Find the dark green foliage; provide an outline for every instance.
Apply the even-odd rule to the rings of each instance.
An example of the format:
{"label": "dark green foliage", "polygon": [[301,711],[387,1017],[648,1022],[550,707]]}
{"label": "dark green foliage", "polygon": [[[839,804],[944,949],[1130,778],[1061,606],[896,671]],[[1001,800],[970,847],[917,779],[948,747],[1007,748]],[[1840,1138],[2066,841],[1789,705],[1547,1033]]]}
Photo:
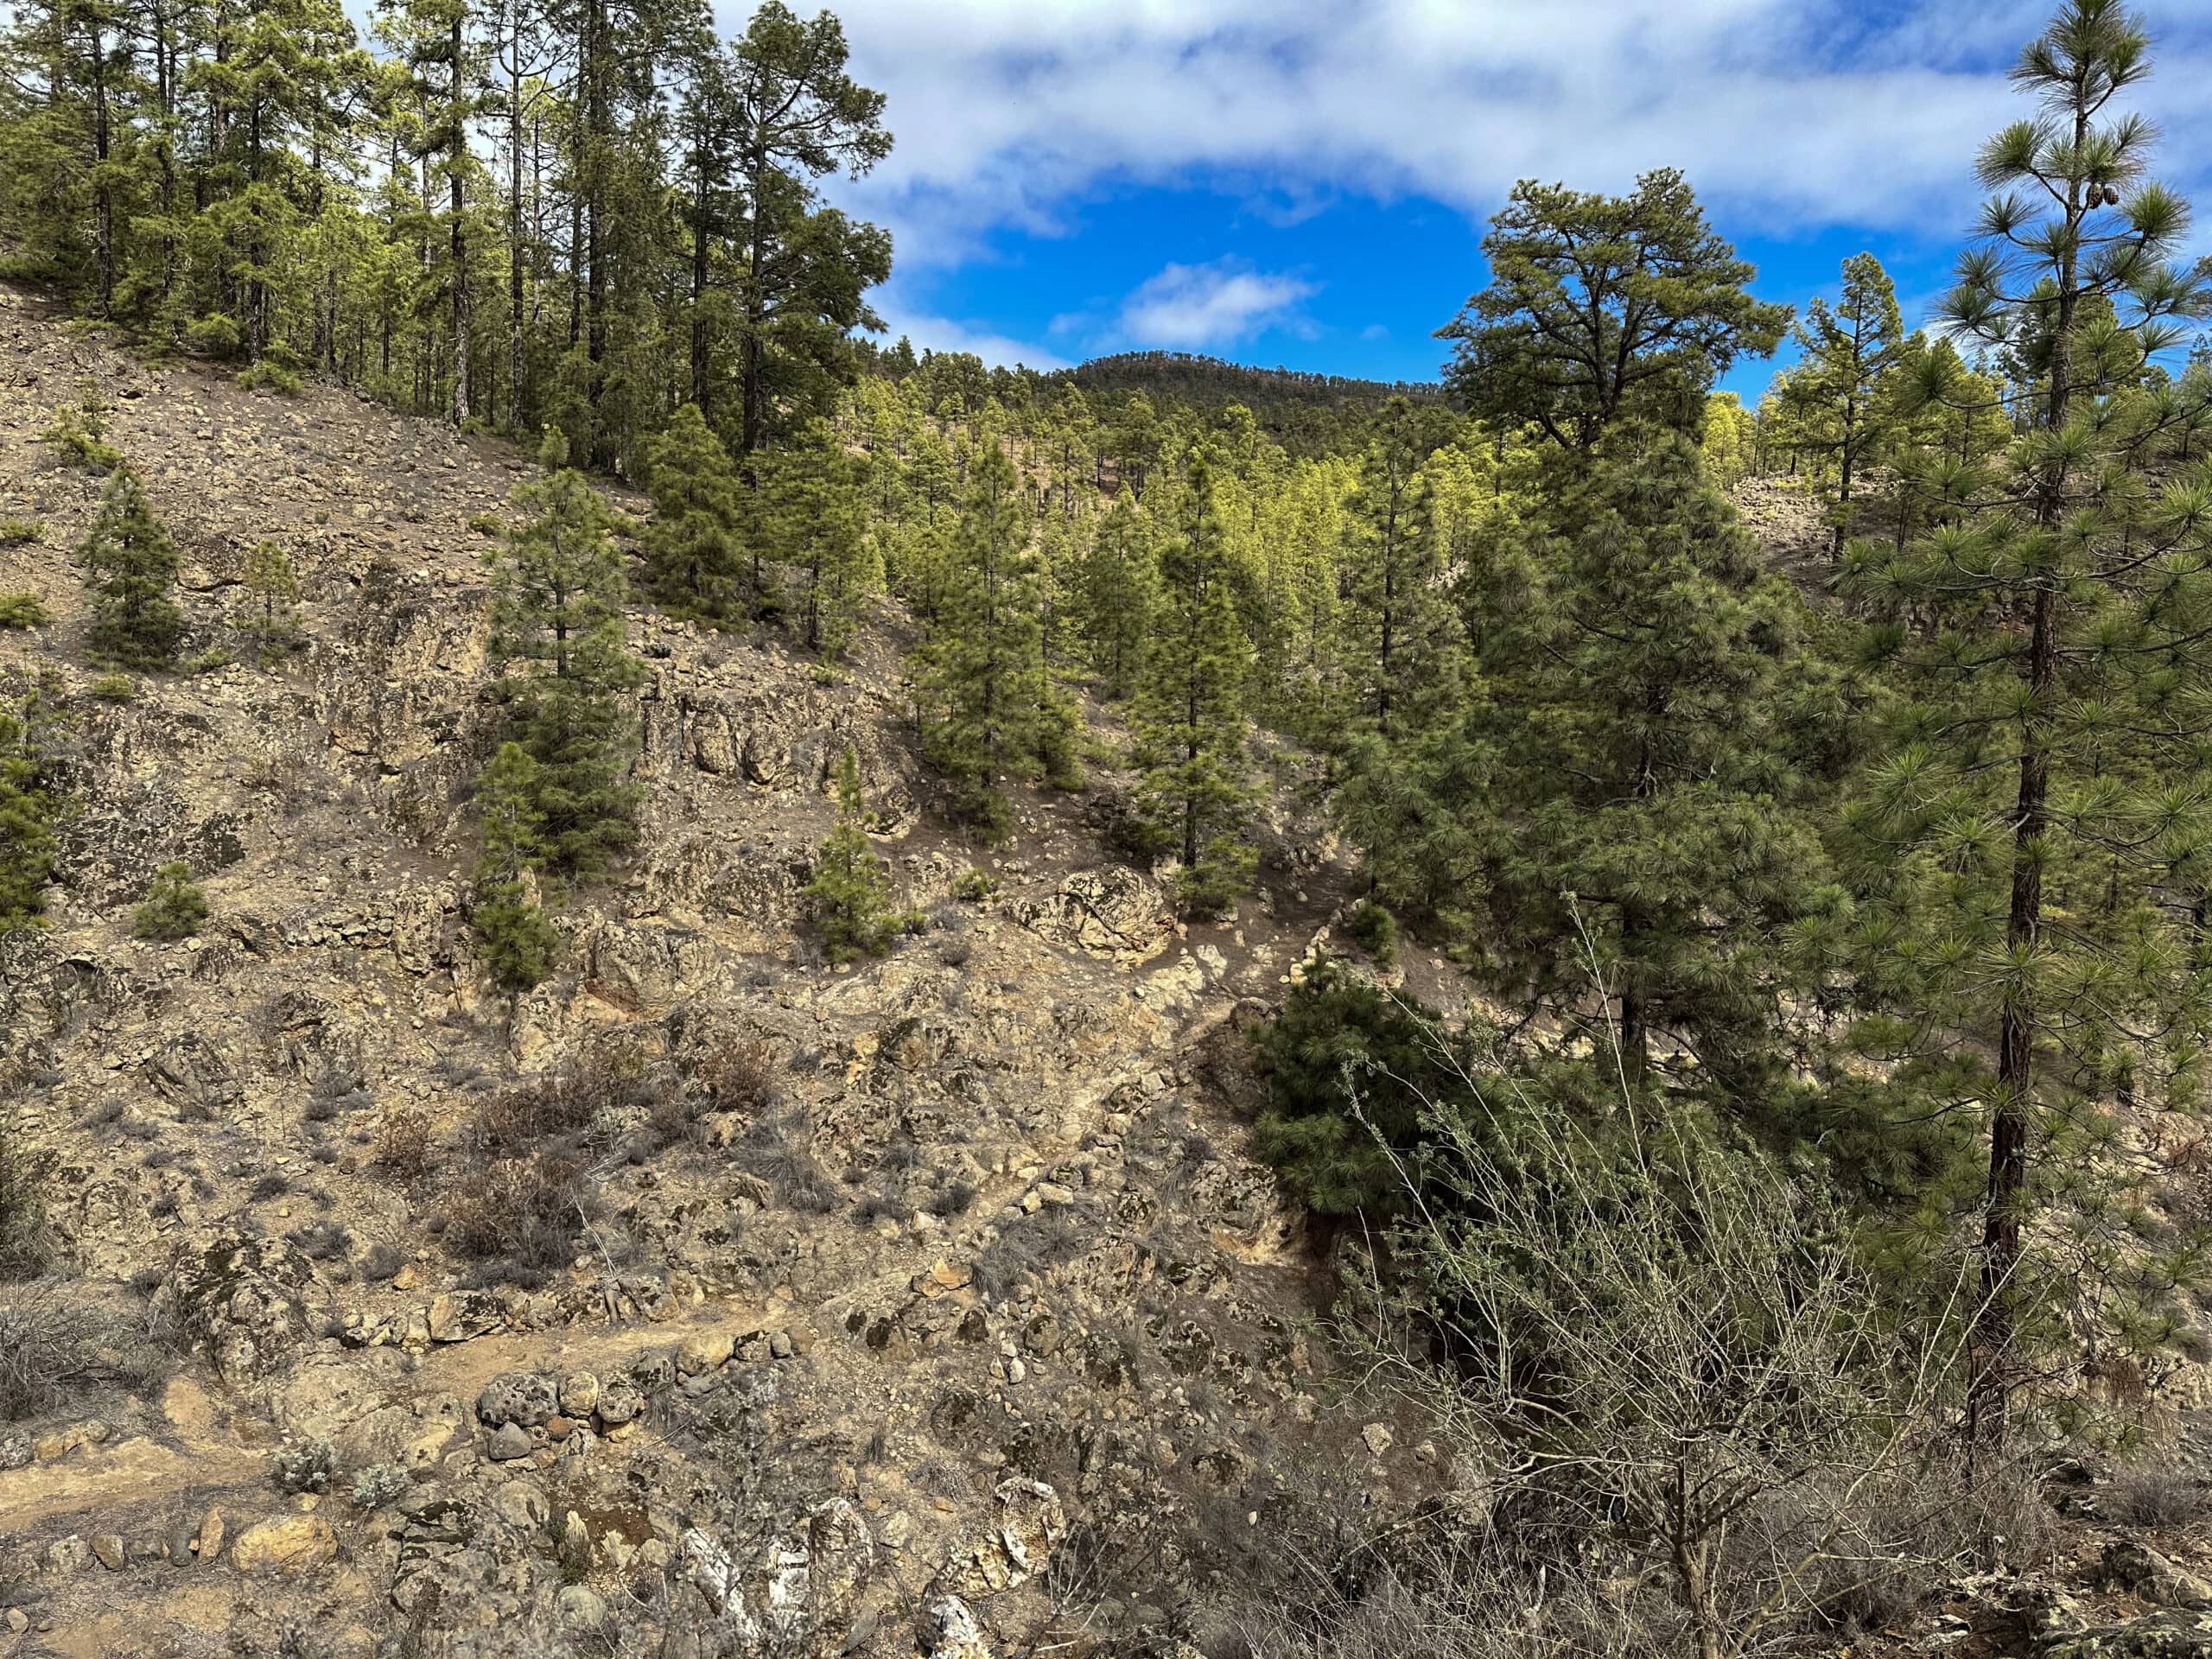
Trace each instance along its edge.
{"label": "dark green foliage", "polygon": [[106,673],[95,677],[88,688],[89,695],[98,701],[112,704],[125,704],[136,700],[137,686],[129,677],[118,673]]}
{"label": "dark green foliage", "polygon": [[798,573],[801,587],[796,607],[807,643],[834,660],[844,652],[857,630],[861,603],[881,577],[867,531],[866,467],[861,460],[847,453],[842,441],[827,422],[810,422],[786,448],[765,459],[761,535],[778,559]]}
{"label": "dark green foliage", "polygon": [[626,645],[622,607],[629,595],[620,554],[612,537],[617,520],[602,495],[565,461],[565,447],[556,435],[546,442],[543,477],[514,492],[518,518],[502,545],[485,556],[492,576],[494,653],[513,666],[499,683],[511,710],[511,733],[536,764],[532,784],[539,858],[554,872],[592,877],[632,840],[637,790],[625,780],[637,721],[632,692],[644,670]]}
{"label": "dark green foliage", "polygon": [[1209,463],[1198,458],[1173,508],[1167,537],[1159,556],[1160,600],[1141,684],[1129,718],[1140,775],[1136,803],[1162,844],[1179,852],[1177,897],[1183,910],[1199,916],[1219,914],[1249,886],[1257,855],[1242,836],[1254,795],[1245,757],[1247,734],[1243,695],[1253,651],[1236,612],[1234,587]]}
{"label": "dark green foliage", "polygon": [[1395,918],[1388,909],[1370,899],[1363,899],[1353,909],[1346,923],[1346,933],[1380,965],[1388,968],[1395,959],[1399,929]]}
{"label": "dark green foliage", "polygon": [[95,609],[88,640],[95,654],[122,667],[146,670],[170,666],[185,626],[181,614],[171,599],[179,559],[172,537],[156,513],[137,476],[128,467],[118,467],[104,491],[95,520],[75,556]]}
{"label": "dark green foliage", "polygon": [[1001,774],[1035,778],[1046,769],[1047,712],[1058,699],[1048,683],[1044,660],[1040,574],[1014,466],[995,434],[988,434],[972,467],[969,489],[950,549],[938,614],[925,644],[925,736],[931,760],[957,782],[966,816],[993,835],[1008,829],[1007,808],[997,785]]}
{"label": "dark green foliage", "polygon": [[45,890],[52,878],[58,845],[54,831],[55,806],[50,791],[43,785],[37,758],[31,747],[28,721],[23,713],[0,705],[0,935],[42,925]]}
{"label": "dark green foliage", "polygon": [[1254,1034],[1255,1063],[1268,1087],[1268,1105],[1258,1122],[1253,1147],[1303,1204],[1319,1216],[1382,1217],[1395,1211],[1408,1198],[1393,1158],[1418,1166],[1429,1109],[1456,1112],[1471,1098],[1461,1072],[1467,1056],[1449,1049],[1432,1012],[1353,974],[1340,959],[1322,957],[1311,963],[1277,1016]]}
{"label": "dark green foliage", "polygon": [[51,619],[49,612],[37,594],[29,592],[0,592],[0,629],[31,629],[45,626]]}
{"label": "dark green foliage", "polygon": [[1458,624],[1442,582],[1442,550],[1433,524],[1427,488],[1420,471],[1434,433],[1409,404],[1395,399],[1383,410],[1361,464],[1359,484],[1349,517],[1351,536],[1342,560],[1339,656],[1350,702],[1345,733],[1371,730],[1391,741],[1407,730],[1428,728],[1453,703],[1462,666]]}
{"label": "dark green foliage", "polygon": [[45,533],[45,526],[41,521],[0,518],[0,546],[12,546],[38,543]]}
{"label": "dark green foliage", "polygon": [[533,873],[543,858],[542,824],[536,804],[540,785],[538,765],[518,742],[503,743],[479,781],[477,802],[483,846],[468,916],[479,951],[501,988],[513,995],[532,988],[550,975],[563,939],[537,902]]}
{"label": "dark green foliage", "polygon": [[833,963],[844,964],[861,956],[881,956],[887,952],[899,928],[899,918],[893,912],[885,866],[866,837],[869,817],[863,803],[856,756],[849,747],[840,760],[838,773],[838,813],[833,831],[821,849],[815,874],[803,893]]}
{"label": "dark green foliage", "polygon": [[1110,510],[1099,518],[1077,575],[1076,620],[1090,667],[1101,678],[1103,694],[1111,701],[1129,697],[1139,678],[1159,605],[1157,560],[1150,518],[1137,508],[1131,493],[1122,489]]}
{"label": "dark green foliage", "polygon": [[664,431],[646,446],[647,475],[655,514],[642,533],[646,585],[657,601],[671,612],[719,623],[747,619],[758,609],[758,567],[748,563],[741,531],[746,511],[743,488],[727,450],[692,403],[680,407]]}
{"label": "dark green foliage", "polygon": [[163,864],[156,872],[144,900],[132,911],[133,931],[141,938],[166,942],[177,941],[194,934],[210,914],[207,898],[194,880],[190,864],[179,861]]}
{"label": "dark green foliage", "polygon": [[1491,282],[1441,334],[1458,342],[1446,381],[1470,410],[1511,426],[1532,421],[1564,448],[1587,452],[1623,415],[1638,415],[1694,430],[1708,387],[1740,356],[1771,353],[1789,322],[1789,308],[1758,302],[1745,289],[1756,270],[1709,226],[1688,183],[1677,170],[1663,168],[1642,175],[1631,196],[1611,197],[1523,180],[1483,242]]}

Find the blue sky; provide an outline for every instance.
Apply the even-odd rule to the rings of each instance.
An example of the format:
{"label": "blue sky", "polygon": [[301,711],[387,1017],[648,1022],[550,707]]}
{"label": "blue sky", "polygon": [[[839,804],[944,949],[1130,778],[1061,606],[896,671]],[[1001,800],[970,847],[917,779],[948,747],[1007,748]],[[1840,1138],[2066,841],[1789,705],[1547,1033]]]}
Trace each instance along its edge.
{"label": "blue sky", "polygon": [[[1867,248],[1890,266],[1910,323],[1939,292],[1976,203],[1971,157],[1985,134],[2024,111],[2003,74],[2048,8],[2010,0],[836,0],[861,79],[887,92],[897,149],[871,177],[832,187],[836,199],[893,229],[899,268],[876,301],[895,336],[1043,367],[1147,346],[1381,378],[1433,378],[1445,353],[1431,334],[1482,282],[1482,225],[1522,175],[1617,191],[1654,166],[1682,167],[1720,228],[1759,269],[1758,292],[1797,303],[1832,285],[1842,258]],[[2212,8],[2200,0],[2151,0],[2158,70],[2134,99],[2164,129],[2161,175],[2202,200],[2212,228]],[[1774,365],[1740,367],[1727,384],[1755,396]]]}

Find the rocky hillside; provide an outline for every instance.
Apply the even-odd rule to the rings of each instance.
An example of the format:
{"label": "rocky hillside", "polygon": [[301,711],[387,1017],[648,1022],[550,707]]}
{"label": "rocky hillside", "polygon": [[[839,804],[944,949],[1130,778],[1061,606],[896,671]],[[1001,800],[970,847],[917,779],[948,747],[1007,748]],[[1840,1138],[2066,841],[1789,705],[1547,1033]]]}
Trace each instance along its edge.
{"label": "rocky hillside", "polygon": [[[53,621],[0,634],[0,693],[35,696],[71,797],[50,927],[0,941],[0,1161],[44,1198],[50,1267],[0,1298],[0,1655],[414,1656],[1234,1655],[1254,1560],[1324,1564],[1325,1541],[1455,1516],[1471,1479],[1425,1430],[1330,1366],[1316,1242],[1247,1154],[1254,1091],[1238,1039],[1337,921],[1346,873],[1322,826],[1276,806],[1256,896],[1227,926],[1179,927],[1154,874],[1109,852],[1122,794],[1109,770],[1075,795],[1017,794],[1016,840],[988,856],[950,830],[905,718],[897,616],[880,616],[852,672],[825,677],[806,654],[634,612],[643,836],[620,877],[568,906],[563,972],[512,1005],[492,989],[460,920],[474,843],[468,792],[496,732],[480,557],[526,463],[513,451],[327,390],[276,399],[185,366],[152,366],[70,330],[29,294],[0,290],[0,518],[40,527],[0,551],[0,589],[36,592]],[[2018,1554],[1830,1653],[2208,1654],[2200,1424],[2184,1413],[2165,1474],[2079,1465]],[[84,609],[70,562],[100,487],[37,438],[90,378],[113,405],[112,434],[182,545],[195,671],[106,685],[84,659]],[[800,892],[830,821],[830,772],[852,747],[902,896],[922,918],[887,961],[833,969],[802,925]],[[220,661],[246,551],[281,539],[303,574],[306,648],[274,670]],[[156,867],[181,858],[201,877],[212,918],[181,944],[137,938],[130,916]],[[1805,513],[1782,499],[1746,505],[1784,560],[1811,546]],[[1403,969],[1432,1000],[1463,997],[1441,963],[1415,955]]]}
{"label": "rocky hillside", "polygon": [[[1023,798],[1016,843],[991,859],[947,833],[900,713],[893,619],[850,676],[831,681],[778,641],[721,636],[638,611],[642,844],[616,881],[570,906],[563,973],[510,1007],[473,959],[457,909],[474,849],[467,793],[492,738],[480,552],[524,464],[514,452],[328,391],[273,399],[185,366],[150,366],[70,332],[25,292],[0,289],[0,518],[37,521],[36,540],[0,549],[0,588],[36,591],[54,621],[0,636],[0,678],[53,715],[73,798],[51,926],[0,946],[0,1047],[14,1147],[47,1198],[55,1271],[16,1297],[11,1342],[59,1344],[79,1361],[0,1422],[0,1606],[27,1652],[213,1654],[1033,1651],[1076,1629],[1108,1645],[1202,1637],[1203,1589],[1307,1463],[1396,1503],[1424,1490],[1434,1454],[1416,1434],[1337,1405],[1314,1330],[1317,1284],[1209,1057],[1328,926],[1340,872],[1314,825],[1277,822],[1261,896],[1229,927],[1179,929],[1152,874],[1101,853],[1116,791]],[[278,537],[302,572],[307,648],[276,671],[231,664],[95,691],[71,563],[100,486],[35,439],[89,378],[113,405],[112,433],[182,546],[191,655],[220,645],[246,550]],[[831,971],[798,925],[799,890],[832,816],[824,783],[853,745],[903,899],[927,919],[886,962]],[[135,938],[129,914],[157,865],[180,858],[201,876],[212,919],[178,944]],[[999,880],[980,902],[951,889],[979,861]]]}

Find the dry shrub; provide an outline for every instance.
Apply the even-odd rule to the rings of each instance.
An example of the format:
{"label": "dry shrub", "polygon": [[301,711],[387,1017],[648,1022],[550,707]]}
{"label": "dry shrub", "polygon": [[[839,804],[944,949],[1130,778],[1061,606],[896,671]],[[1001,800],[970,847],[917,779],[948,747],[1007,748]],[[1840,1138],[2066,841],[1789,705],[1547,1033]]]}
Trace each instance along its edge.
{"label": "dry shrub", "polygon": [[432,1152],[431,1122],[427,1114],[419,1109],[404,1107],[389,1109],[384,1115],[374,1154],[375,1160],[397,1179],[407,1182],[419,1180],[429,1172]]}
{"label": "dry shrub", "polygon": [[0,1116],[0,1283],[34,1278],[48,1268],[54,1256],[54,1241],[47,1216],[41,1184],[11,1120]]}
{"label": "dry shrub", "polygon": [[2116,1473],[2106,1509],[2113,1519],[2126,1526],[2149,1529],[2171,1529],[2190,1523],[2204,1512],[2203,1490],[2191,1476],[2171,1464],[2144,1464],[2123,1469]]}
{"label": "dry shrub", "polygon": [[0,1305],[0,1421],[22,1421],[56,1409],[85,1389],[105,1384],[145,1393],[159,1386],[173,1366],[173,1334],[149,1313],[143,1324],[64,1293],[58,1285],[28,1286],[24,1293]]}
{"label": "dry shrub", "polygon": [[755,1114],[774,1104],[777,1092],[773,1051],[768,1043],[756,1039],[730,1039],[715,1044],[691,1067],[690,1080],[708,1111]]}
{"label": "dry shrub", "polygon": [[461,1181],[448,1196],[443,1212],[445,1244],[453,1253],[478,1263],[480,1281],[542,1281],[545,1274],[567,1265],[575,1252],[578,1227],[588,1218],[589,1205],[583,1168],[571,1158],[542,1154],[535,1157],[500,1159]]}
{"label": "dry shrub", "polygon": [[620,1131],[650,1117],[658,1098],[645,1058],[628,1045],[603,1039],[586,1048],[547,1073],[499,1093],[479,1109],[469,1128],[471,1147],[486,1156],[511,1158],[524,1155],[550,1142],[589,1139],[604,1144],[613,1141]]}

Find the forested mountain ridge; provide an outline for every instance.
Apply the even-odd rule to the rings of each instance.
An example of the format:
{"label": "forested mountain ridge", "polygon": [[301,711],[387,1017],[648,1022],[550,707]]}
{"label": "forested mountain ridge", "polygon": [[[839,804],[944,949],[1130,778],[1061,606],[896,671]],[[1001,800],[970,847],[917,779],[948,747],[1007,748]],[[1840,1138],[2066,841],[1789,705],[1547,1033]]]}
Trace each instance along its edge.
{"label": "forested mountain ridge", "polygon": [[[2148,70],[2146,29],[2106,0],[2068,0],[2019,60],[2024,109],[1974,163],[1994,194],[1936,327],[1911,332],[1871,253],[1800,315],[1770,302],[1675,170],[1613,195],[1526,181],[1494,218],[1437,396],[1163,359],[1052,375],[862,340],[888,239],[826,205],[817,182],[881,160],[895,112],[850,78],[839,24],[767,4],[727,41],[685,11],[391,6],[366,48],[337,12],[23,9],[0,44],[0,321],[13,382],[0,442],[0,1603],[59,1651],[1251,1656],[1952,1651],[2193,1652],[2206,1198],[2197,1141],[2212,1007],[2212,390],[2185,205],[2152,176],[2153,132],[2107,107]],[[1712,388],[1789,338],[1798,355],[1755,410]]]}

